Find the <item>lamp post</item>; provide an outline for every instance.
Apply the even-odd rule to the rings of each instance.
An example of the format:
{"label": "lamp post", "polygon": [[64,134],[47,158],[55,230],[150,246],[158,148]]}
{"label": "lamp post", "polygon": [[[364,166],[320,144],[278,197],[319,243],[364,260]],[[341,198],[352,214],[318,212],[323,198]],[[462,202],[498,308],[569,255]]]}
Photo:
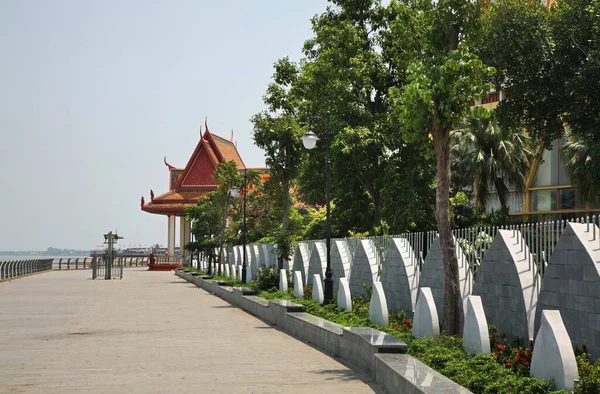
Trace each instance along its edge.
{"label": "lamp post", "polygon": [[[245,167],[244,172],[244,176],[242,188],[243,206],[243,213],[242,236],[243,256],[242,267],[242,271],[240,280],[245,283],[246,281],[247,256],[246,251],[246,199],[247,177],[247,171]],[[239,189],[235,186],[231,187],[231,194],[235,199],[239,193]]]}
{"label": "lamp post", "polygon": [[[330,141],[329,120],[330,116],[330,112],[326,111],[326,127],[325,131],[326,137],[325,141],[326,145],[326,259],[327,263],[324,282],[324,305],[331,304],[333,297],[333,283],[331,265],[331,229],[330,206]],[[313,149],[319,139],[315,133],[309,130],[302,137],[303,144],[306,149]]]}

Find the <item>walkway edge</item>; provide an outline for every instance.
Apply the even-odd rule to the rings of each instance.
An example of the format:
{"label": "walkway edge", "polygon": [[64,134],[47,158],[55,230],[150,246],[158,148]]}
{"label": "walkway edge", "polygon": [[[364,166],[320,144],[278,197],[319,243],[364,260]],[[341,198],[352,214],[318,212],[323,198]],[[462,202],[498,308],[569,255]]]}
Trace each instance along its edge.
{"label": "walkway edge", "polygon": [[292,302],[283,300],[269,301],[256,296],[252,289],[222,285],[215,281],[176,269],[176,275],[214,295],[276,327],[290,335],[314,346],[326,354],[341,359],[366,373],[388,393],[426,394],[443,392],[447,393],[466,394],[471,392],[406,353],[407,345],[388,334],[371,328],[361,327],[346,327],[306,313],[303,306]]}

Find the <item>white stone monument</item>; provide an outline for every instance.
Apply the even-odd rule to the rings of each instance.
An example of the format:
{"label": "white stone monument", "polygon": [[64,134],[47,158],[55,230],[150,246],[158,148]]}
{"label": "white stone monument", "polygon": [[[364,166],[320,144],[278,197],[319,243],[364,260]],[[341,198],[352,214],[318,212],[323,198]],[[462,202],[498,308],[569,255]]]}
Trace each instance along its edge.
{"label": "white stone monument", "polygon": [[369,320],[374,323],[380,325],[386,325],[389,323],[389,319],[387,303],[383,287],[381,282],[377,281],[373,283],[372,292],[369,308]]}
{"label": "white stone monument", "polygon": [[352,312],[352,303],[350,290],[349,286],[348,279],[342,276],[339,280],[339,284],[337,294],[337,302],[338,306],[347,311]]}
{"label": "white stone monument", "polygon": [[248,284],[252,282],[252,268],[251,266],[247,266],[246,271],[246,283]]}
{"label": "white stone monument", "polygon": [[297,298],[301,299],[304,297],[304,293],[302,277],[302,272],[300,271],[293,271],[294,293],[294,297]]}
{"label": "white stone monument", "polygon": [[437,337],[439,336],[440,330],[439,320],[435,303],[431,289],[427,287],[421,287],[419,290],[412,328],[412,334],[417,338],[424,338],[432,336]]}
{"label": "white stone monument", "polygon": [[561,317],[560,311],[556,310],[542,310],[540,328],[534,341],[535,345],[532,357],[531,364],[530,373],[532,377],[553,381],[556,389],[571,391],[574,389],[574,382],[578,377],[578,373],[577,366],[572,344]]}
{"label": "white stone monument", "polygon": [[281,269],[280,272],[279,290],[284,293],[287,293],[288,291],[288,287],[287,272],[285,269]]}
{"label": "white stone monument", "polygon": [[324,299],[323,282],[320,275],[319,274],[315,274],[314,273],[313,278],[312,299],[322,304],[324,301]]}
{"label": "white stone monument", "polygon": [[488,326],[481,298],[480,296],[468,296],[466,303],[466,315],[464,323],[463,336],[463,347],[466,352],[476,354],[490,354],[491,352],[489,338],[489,333]]}

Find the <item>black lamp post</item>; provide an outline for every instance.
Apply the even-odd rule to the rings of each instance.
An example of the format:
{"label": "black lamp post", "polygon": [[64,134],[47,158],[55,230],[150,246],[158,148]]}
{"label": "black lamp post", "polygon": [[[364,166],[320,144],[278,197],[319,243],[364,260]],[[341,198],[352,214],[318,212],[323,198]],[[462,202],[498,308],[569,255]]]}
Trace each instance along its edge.
{"label": "black lamp post", "polygon": [[[247,172],[245,167],[244,172],[244,178],[242,187],[243,205],[243,215],[242,234],[243,254],[242,271],[240,280],[245,283],[246,281],[247,256],[246,251],[246,204]],[[239,189],[234,186],[231,190],[231,194],[235,199],[239,193]]]}
{"label": "black lamp post", "polygon": [[[326,144],[326,255],[327,263],[324,282],[324,305],[331,304],[333,297],[333,283],[331,265],[331,232],[330,209],[330,137],[329,124],[330,112],[326,111],[326,138],[325,142]],[[319,139],[315,133],[309,130],[302,137],[303,144],[306,149],[313,149]]]}

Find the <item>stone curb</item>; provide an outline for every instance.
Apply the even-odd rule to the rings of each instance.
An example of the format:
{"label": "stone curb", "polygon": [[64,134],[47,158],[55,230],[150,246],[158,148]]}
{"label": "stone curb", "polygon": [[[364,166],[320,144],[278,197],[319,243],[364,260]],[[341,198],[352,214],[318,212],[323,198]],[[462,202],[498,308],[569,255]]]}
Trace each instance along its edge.
{"label": "stone curb", "polygon": [[367,327],[346,327],[306,313],[303,306],[286,300],[266,300],[259,297],[250,288],[223,286],[207,277],[195,276],[182,270],[176,270],[174,274],[214,295],[274,326],[294,337],[312,345],[332,357],[337,357],[363,371],[389,393],[423,394],[446,393],[466,394],[470,392],[406,353],[407,345],[389,334]]}

